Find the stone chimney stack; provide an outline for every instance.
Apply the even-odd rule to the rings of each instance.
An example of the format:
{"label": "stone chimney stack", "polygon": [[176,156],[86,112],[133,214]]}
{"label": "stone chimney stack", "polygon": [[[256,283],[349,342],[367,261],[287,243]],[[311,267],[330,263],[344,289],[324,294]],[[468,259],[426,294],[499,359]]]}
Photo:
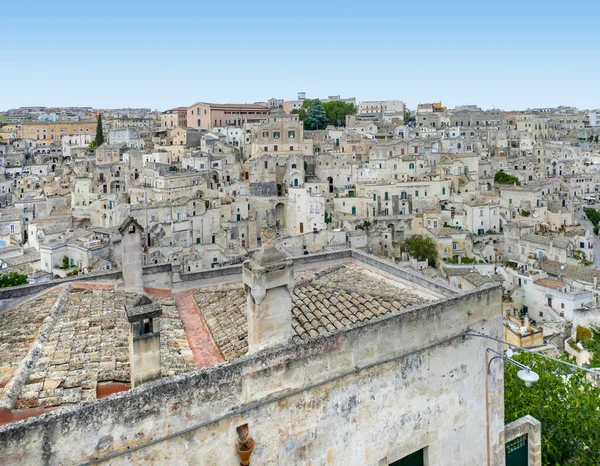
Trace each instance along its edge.
{"label": "stone chimney stack", "polygon": [[119,231],[122,237],[122,256],[121,261],[122,273],[126,291],[143,293],[143,289],[142,268],[143,264],[142,235],[144,230],[134,218],[129,217],[119,226]]}
{"label": "stone chimney stack", "polygon": [[130,374],[132,388],[141,384],[161,377],[160,354],[160,334],[159,321],[162,311],[160,304],[143,294],[131,293],[126,301],[125,308],[130,327],[129,345],[130,349]]}
{"label": "stone chimney stack", "polygon": [[263,349],[291,341],[292,335],[292,297],[294,286],[293,262],[285,260],[284,254],[277,250],[274,245],[275,233],[274,229],[264,229],[260,235],[264,245],[250,260],[245,262],[243,266],[243,282],[247,297],[248,329],[248,337],[249,353],[254,353]]}

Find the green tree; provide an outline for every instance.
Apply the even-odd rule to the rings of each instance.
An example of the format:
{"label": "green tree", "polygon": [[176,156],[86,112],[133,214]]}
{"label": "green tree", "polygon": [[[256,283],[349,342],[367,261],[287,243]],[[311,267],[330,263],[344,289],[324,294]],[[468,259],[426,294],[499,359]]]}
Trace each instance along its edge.
{"label": "green tree", "polygon": [[318,101],[311,105],[308,109],[306,118],[304,122],[305,124],[305,129],[311,130],[315,130],[324,129],[327,124],[327,117],[322,104]]}
{"label": "green tree", "polygon": [[93,140],[89,146],[88,145],[87,151],[90,152],[94,152],[97,147],[95,140]]}
{"label": "green tree", "polygon": [[299,116],[299,120],[301,121],[305,121],[307,114],[307,113],[306,109],[302,108],[298,109],[295,109],[290,112],[292,114],[298,114]]}
{"label": "green tree", "polygon": [[594,139],[594,142],[597,143],[599,142],[599,137],[597,134]]}
{"label": "green tree", "polygon": [[593,208],[584,207],[583,210],[589,220],[594,226],[598,226],[600,222],[600,212]]}
{"label": "green tree", "polygon": [[16,272],[8,272],[10,273],[0,274],[0,288],[5,288],[7,287],[23,285],[28,283],[27,275]]}
{"label": "green tree", "polygon": [[96,135],[94,140],[96,147],[97,147],[101,146],[104,142],[104,138],[102,126],[102,119],[101,114],[98,114],[98,117],[96,131]]}
{"label": "green tree", "polygon": [[327,117],[328,123],[335,126],[346,126],[346,115],[356,114],[356,108],[354,104],[341,101],[337,100],[333,100],[323,104],[323,108]]}
{"label": "green tree", "polygon": [[501,184],[516,184],[518,187],[520,184],[520,182],[516,176],[513,176],[508,174],[501,170],[497,172],[496,173],[494,179],[496,183]]}
{"label": "green tree", "polygon": [[426,259],[429,261],[429,265],[433,266],[435,264],[437,257],[437,247],[430,236],[415,235],[406,239],[406,244],[408,251],[411,256],[419,261],[422,261]]}
{"label": "green tree", "polygon": [[600,411],[598,407],[600,396],[600,390],[594,383],[587,380],[584,371],[574,370],[567,366],[529,353],[522,353],[513,358],[519,362],[528,366],[539,375],[540,380],[531,387],[526,387],[516,374],[519,369],[509,364],[505,364],[505,423],[509,423],[528,414],[539,420],[542,425],[542,456],[544,465],[558,465],[591,466],[600,464]]}
{"label": "green tree", "polygon": [[62,260],[62,269],[68,269],[70,265],[69,260],[69,258],[65,255]]}

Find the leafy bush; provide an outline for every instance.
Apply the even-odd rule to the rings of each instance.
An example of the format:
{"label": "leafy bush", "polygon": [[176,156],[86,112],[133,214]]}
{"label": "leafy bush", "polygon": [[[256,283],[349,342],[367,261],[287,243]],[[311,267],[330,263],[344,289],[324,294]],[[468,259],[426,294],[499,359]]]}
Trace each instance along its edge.
{"label": "leafy bush", "polygon": [[495,175],[494,179],[496,183],[501,184],[511,184],[509,185],[515,184],[520,187],[520,182],[517,177],[508,174],[502,171],[498,171]]}
{"label": "leafy bush", "polygon": [[[590,331],[589,329],[585,328],[590,334],[590,338],[580,340],[583,346],[583,347],[591,353],[592,353],[592,357],[589,363],[591,367],[595,368],[600,367],[600,330],[595,328]],[[578,327],[578,329],[584,327]]]}
{"label": "leafy bush", "polygon": [[576,340],[579,341],[584,341],[589,340],[592,338],[592,334],[590,330],[591,329],[585,328],[587,327],[578,326],[576,330]]}
{"label": "leafy bush", "polygon": [[521,210],[521,216],[525,217],[529,217],[531,214],[531,212],[526,210]]}
{"label": "leafy bush", "polygon": [[528,388],[517,376],[518,368],[509,363],[505,365],[504,401],[505,405],[505,423],[509,423],[528,414],[540,421],[542,425],[542,460],[544,465],[600,465],[600,412],[598,405],[600,390],[596,384],[587,380],[586,373],[533,354],[522,353],[515,356],[515,360],[528,366],[540,376],[539,382]]}
{"label": "leafy bush", "polygon": [[4,288],[9,287],[23,285],[28,283],[27,275],[16,272],[11,272],[0,275],[0,288]]}
{"label": "leafy bush", "polygon": [[[600,222],[600,212],[593,208],[584,207],[583,210],[590,222],[596,227]],[[597,234],[596,228],[594,228],[594,230]]]}
{"label": "leafy bush", "polygon": [[[465,257],[461,258],[461,264],[470,264],[475,263],[478,261],[474,258],[468,258]],[[454,256],[451,262],[454,264],[458,264],[459,262],[458,256]]]}
{"label": "leafy bush", "polygon": [[406,239],[406,245],[410,255],[420,261],[427,259],[432,266],[436,263],[437,255],[437,247],[431,237],[427,236],[415,235]]}

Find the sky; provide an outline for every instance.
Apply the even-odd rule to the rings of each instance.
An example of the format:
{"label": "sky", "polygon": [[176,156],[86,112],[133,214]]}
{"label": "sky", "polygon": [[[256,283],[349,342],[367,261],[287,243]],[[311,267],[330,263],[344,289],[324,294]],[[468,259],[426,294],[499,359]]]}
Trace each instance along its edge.
{"label": "sky", "polygon": [[91,106],[97,108],[146,107],[163,110],[200,101],[226,103],[250,103],[274,97],[292,101],[301,90],[310,98],[338,95],[365,100],[399,99],[414,109],[416,104],[441,100],[448,107],[465,104],[510,110],[563,105],[600,109],[600,1],[560,2],[535,0],[412,2],[395,1],[355,2],[331,0],[291,2],[283,1],[169,1],[105,0],[100,2],[27,0],[3,8],[0,23],[3,59],[0,63],[0,110],[23,106]]}

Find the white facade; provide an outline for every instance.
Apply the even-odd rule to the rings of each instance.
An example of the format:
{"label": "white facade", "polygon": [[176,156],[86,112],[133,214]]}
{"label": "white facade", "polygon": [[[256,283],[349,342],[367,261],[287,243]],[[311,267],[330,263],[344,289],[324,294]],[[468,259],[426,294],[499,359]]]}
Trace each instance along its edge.
{"label": "white facade", "polygon": [[324,217],[326,199],[324,194],[311,193],[307,188],[297,187],[289,188],[288,207],[288,212],[286,216],[287,222],[287,226],[289,233],[294,235],[318,231],[326,228]]}
{"label": "white facade", "polygon": [[591,292],[574,288],[567,284],[551,279],[536,279],[534,275],[531,279],[521,279],[522,304],[527,307],[530,317],[534,319],[557,321],[563,320],[572,321],[574,314],[574,309],[578,309],[591,300],[592,296]]}
{"label": "white facade", "polygon": [[479,205],[465,205],[466,218],[465,227],[470,231],[476,234],[481,235],[485,234],[487,231],[500,232],[500,208],[499,204],[481,204]]}
{"label": "white facade", "polygon": [[244,138],[243,137],[243,129],[236,127],[215,127],[212,131],[226,136],[226,143],[234,146],[235,147],[242,146]]}
{"label": "white facade", "polygon": [[71,151],[75,148],[87,148],[91,143],[94,138],[91,134],[69,134],[63,136],[61,140],[62,142],[62,152],[64,157],[72,156]]}
{"label": "white facade", "polygon": [[362,114],[387,113],[397,113],[404,114],[405,108],[405,103],[399,100],[384,100],[382,101],[364,101],[359,103],[359,113]]}
{"label": "white facade", "polygon": [[123,129],[112,129],[108,134],[108,140],[111,145],[119,145],[126,144],[128,148],[138,148],[138,141],[140,136],[138,131],[132,128],[125,128]]}

